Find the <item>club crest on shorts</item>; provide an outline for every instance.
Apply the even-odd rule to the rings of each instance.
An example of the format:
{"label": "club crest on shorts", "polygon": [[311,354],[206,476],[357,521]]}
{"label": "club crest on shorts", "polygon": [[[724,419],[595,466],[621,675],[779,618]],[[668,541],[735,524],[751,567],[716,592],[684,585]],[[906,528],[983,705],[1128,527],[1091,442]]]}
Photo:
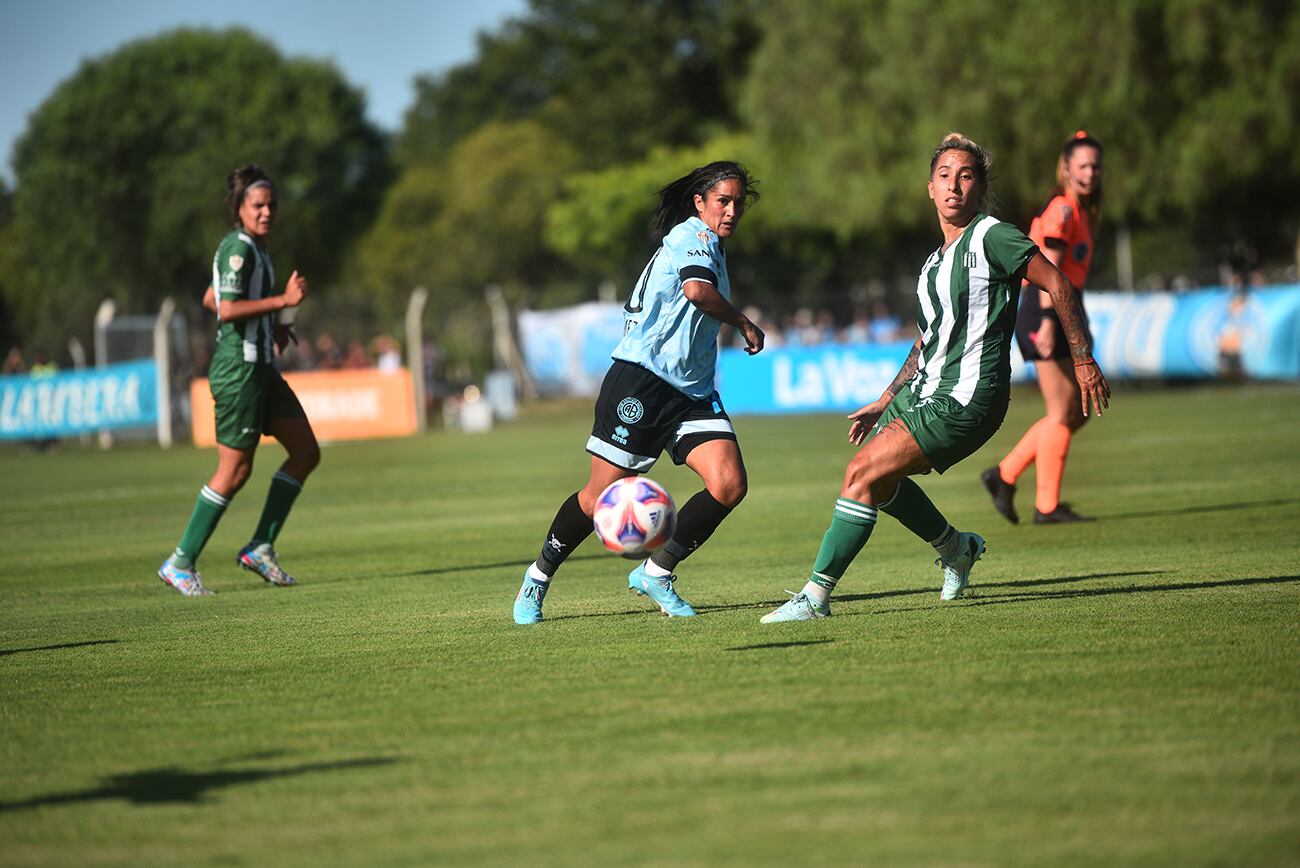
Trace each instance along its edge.
{"label": "club crest on shorts", "polygon": [[641,420],[644,414],[644,409],[643,405],[637,398],[628,396],[621,400],[617,407],[617,413],[620,419],[628,424],[633,424]]}

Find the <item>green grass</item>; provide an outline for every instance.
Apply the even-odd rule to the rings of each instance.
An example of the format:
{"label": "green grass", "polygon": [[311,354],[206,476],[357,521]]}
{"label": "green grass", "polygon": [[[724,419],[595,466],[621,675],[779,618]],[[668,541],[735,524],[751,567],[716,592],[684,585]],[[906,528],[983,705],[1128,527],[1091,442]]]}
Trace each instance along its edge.
{"label": "green grass", "polygon": [[[737,420],[751,476],[751,497],[680,571],[679,587],[702,617],[663,620],[625,591],[627,564],[586,543],[555,580],[544,625],[521,629],[510,622],[511,599],[557,505],[585,478],[588,405],[545,406],[487,436],[437,433],[410,440],[331,445],[278,546],[301,587],[272,590],[233,566],[279,456],[271,447],[212,540],[202,566],[215,598],[187,601],[154,578],[215,461],[212,452],[134,448],[34,456],[0,451],[0,864],[537,864],[1260,865],[1300,863],[1300,390],[1287,385],[1125,393],[1074,442],[1066,497],[1102,520],[1082,527],[1010,527],[991,511],[976,475],[1012,444],[1041,407],[1032,393],[1018,392],[1005,427],[981,453],[923,486],[957,526],[980,530],[989,541],[967,601],[941,605],[932,551],[886,517],[840,586],[831,620],[761,627],[756,619],[800,585],[828,521],[849,449],[838,417]],[[695,488],[693,476],[665,461],[653,473],[683,500]]]}

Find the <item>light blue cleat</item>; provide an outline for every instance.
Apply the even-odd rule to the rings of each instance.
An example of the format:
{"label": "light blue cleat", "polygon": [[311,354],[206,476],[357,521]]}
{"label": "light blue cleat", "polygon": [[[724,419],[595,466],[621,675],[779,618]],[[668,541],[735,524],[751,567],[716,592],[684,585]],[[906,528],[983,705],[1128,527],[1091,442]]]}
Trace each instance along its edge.
{"label": "light blue cleat", "polygon": [[791,599],[760,619],[760,623],[772,623],[792,621],[804,621],[828,617],[832,614],[828,603],[819,603],[803,592],[794,593]]}
{"label": "light blue cleat", "polygon": [[690,604],[677,594],[673,586],[676,576],[657,577],[648,575],[643,563],[630,572],[628,580],[629,590],[643,596],[648,596],[658,605],[664,615],[672,617],[691,617],[697,614]]}
{"label": "light blue cleat", "polygon": [[545,596],[549,588],[549,583],[536,581],[525,573],[523,582],[515,600],[513,610],[514,623],[523,625],[538,623],[543,620],[542,605]]}
{"label": "light blue cleat", "polygon": [[181,568],[174,563],[171,556],[161,566],[158,571],[158,575],[163,582],[185,596],[209,596],[214,593],[204,586],[200,575],[196,569]]}
{"label": "light blue cleat", "polygon": [[974,563],[980,559],[985,550],[985,541],[980,535],[973,533],[959,532],[959,540],[958,553],[952,558],[938,558],[935,563],[942,568],[944,580],[940,596],[941,600],[948,601],[959,599],[963,596],[969,582],[969,575]]}
{"label": "light blue cleat", "polygon": [[280,567],[275,551],[269,542],[254,546],[251,542],[237,554],[237,564],[245,570],[256,573],[266,582],[272,585],[282,587],[297,585],[297,581]]}

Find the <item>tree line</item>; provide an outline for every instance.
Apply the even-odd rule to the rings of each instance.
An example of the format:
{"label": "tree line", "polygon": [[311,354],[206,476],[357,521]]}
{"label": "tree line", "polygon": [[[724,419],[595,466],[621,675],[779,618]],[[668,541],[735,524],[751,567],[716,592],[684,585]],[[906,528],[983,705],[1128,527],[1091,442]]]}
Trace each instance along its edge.
{"label": "tree line", "polygon": [[801,304],[846,309],[863,302],[869,280],[899,293],[935,240],[924,190],[931,148],[955,128],[993,149],[998,215],[1023,227],[1050,190],[1058,147],[1069,133],[1084,127],[1106,144],[1106,197],[1096,285],[1106,285],[1106,240],[1118,225],[1130,228],[1139,270],[1210,270],[1232,250],[1247,250],[1264,263],[1293,262],[1300,220],[1293,193],[1300,188],[1300,4],[1279,0],[1226,4],[1209,0],[1003,3],[992,0],[816,0],[649,0],[635,3],[533,0],[525,14],[479,36],[475,59],[439,74],[421,76],[400,130],[388,136],[365,119],[363,94],[329,63],[287,56],[248,30],[180,30],[135,42],[84,64],[34,112],[14,151],[14,188],[0,187],[0,339],[58,350],[69,333],[88,334],[95,305],[109,294],[126,310],[146,311],[170,294],[196,313],[214,247],[229,219],[222,205],[224,175],[237,163],[259,162],[279,181],[283,209],[273,248],[276,261],[312,274],[316,318],[365,309],[380,323],[394,322],[414,285],[431,290],[430,317],[452,356],[484,363],[482,287],[497,283],[512,300],[544,305],[589,299],[604,280],[626,289],[649,253],[648,220],[655,189],[693,166],[715,158],[740,158],[758,176],[763,197],[729,247],[738,294],[778,312]]}

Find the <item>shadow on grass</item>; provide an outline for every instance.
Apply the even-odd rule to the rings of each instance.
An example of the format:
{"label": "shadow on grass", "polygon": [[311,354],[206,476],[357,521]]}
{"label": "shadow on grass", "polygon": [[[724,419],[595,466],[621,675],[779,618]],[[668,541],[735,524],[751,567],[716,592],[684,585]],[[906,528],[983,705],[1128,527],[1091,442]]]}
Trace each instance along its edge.
{"label": "shadow on grass", "polygon": [[118,643],[122,640],[112,639],[104,639],[79,642],[57,644],[24,648],[0,649],[0,657],[23,653],[42,651],[47,651]]}
{"label": "shadow on grass", "polygon": [[381,766],[395,763],[398,759],[381,757],[317,763],[309,763],[278,768],[255,768],[194,772],[176,768],[162,768],[106,777],[100,787],[85,790],[52,794],[15,802],[0,802],[0,813],[41,806],[70,804],[102,800],[121,799],[136,805],[181,804],[196,804],[202,802],[209,791],[244,784],[317,772]]}
{"label": "shadow on grass", "polygon": [[[968,607],[1045,600],[1082,598],[1128,594],[1178,591],[1293,583],[1300,583],[1300,575],[1287,576],[1261,577],[1217,581],[1172,583],[1084,589],[1072,589],[1019,593],[989,594],[981,593],[984,588],[997,587],[991,583],[973,588],[979,595],[960,602],[959,606]],[[876,614],[891,614],[936,608],[937,606],[882,610]]]}
{"label": "shadow on grass", "polygon": [[834,643],[834,639],[816,639],[812,640],[777,642],[773,642],[731,647],[723,650],[732,652],[786,648]]}
{"label": "shadow on grass", "polygon": [[1249,509],[1272,506],[1280,506],[1300,503],[1300,498],[1281,498],[1264,500],[1214,504],[1202,506],[1190,506],[1184,507],[1103,515],[1098,517],[1106,520],[1171,516]]}
{"label": "shadow on grass", "polygon": [[[1120,572],[1098,573],[1053,578],[1000,582],[978,583],[977,588],[1022,587],[1033,587],[1108,578],[1159,574],[1167,571],[1157,570],[1141,570]],[[887,590],[869,593],[834,595],[831,603],[839,603],[929,594],[938,595],[940,586],[937,581],[935,585],[922,588]],[[698,612],[705,612],[771,608],[782,604],[786,600],[767,600],[761,601],[711,606],[696,606]],[[913,611],[903,609],[890,611]]]}
{"label": "shadow on grass", "polygon": [[[474,564],[469,564],[411,571],[400,573],[385,574],[386,577],[400,577],[427,576],[469,571],[512,567],[525,569],[535,562],[536,556],[522,561],[510,561]],[[584,555],[573,555],[566,559],[565,563],[587,560],[605,559],[608,555],[597,553]]]}

